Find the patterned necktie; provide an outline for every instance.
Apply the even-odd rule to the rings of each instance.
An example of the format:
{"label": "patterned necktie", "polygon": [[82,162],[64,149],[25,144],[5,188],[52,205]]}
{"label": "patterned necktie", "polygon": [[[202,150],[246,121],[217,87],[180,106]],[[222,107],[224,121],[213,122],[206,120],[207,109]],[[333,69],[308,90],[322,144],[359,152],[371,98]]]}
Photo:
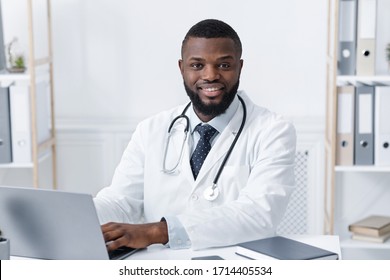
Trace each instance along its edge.
{"label": "patterned necktie", "polygon": [[202,166],[205,159],[211,148],[210,140],[217,131],[216,129],[209,125],[208,124],[202,125],[197,125],[195,129],[200,134],[200,138],[194,152],[193,153],[190,162],[192,171],[195,179],[196,179]]}

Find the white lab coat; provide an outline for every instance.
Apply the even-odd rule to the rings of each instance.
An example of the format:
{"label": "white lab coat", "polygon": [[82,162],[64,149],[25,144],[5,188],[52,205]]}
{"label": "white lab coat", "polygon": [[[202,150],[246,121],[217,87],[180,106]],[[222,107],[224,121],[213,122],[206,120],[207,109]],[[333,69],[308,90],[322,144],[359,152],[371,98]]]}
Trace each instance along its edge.
{"label": "white lab coat", "polygon": [[[193,249],[230,245],[271,235],[282,218],[294,185],[294,163],[296,139],[294,126],[279,116],[253,104],[244,92],[239,92],[247,107],[247,117],[244,129],[218,181],[220,193],[216,201],[206,201],[203,196],[203,191],[212,184],[217,171],[241,124],[243,114],[241,104],[232,119],[213,145],[195,182],[190,166],[190,145],[186,142],[179,171],[174,174],[162,173],[163,155],[166,143],[168,127],[172,120],[182,112],[184,106],[163,112],[140,123],[134,133],[115,172],[111,186],[101,190],[95,199],[95,203],[101,223],[112,221],[134,223],[159,221],[163,216],[177,216],[189,235]],[[177,162],[183,140],[185,121],[181,118],[172,130],[171,142],[166,161],[168,169]]]}

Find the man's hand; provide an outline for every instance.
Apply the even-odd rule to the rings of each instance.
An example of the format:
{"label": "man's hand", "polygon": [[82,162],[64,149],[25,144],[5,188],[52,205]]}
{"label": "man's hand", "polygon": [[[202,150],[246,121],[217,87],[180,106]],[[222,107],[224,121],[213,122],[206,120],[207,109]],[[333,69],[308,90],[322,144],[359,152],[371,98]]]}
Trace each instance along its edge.
{"label": "man's hand", "polygon": [[107,248],[109,252],[123,246],[135,248],[144,248],[152,244],[159,243],[164,244],[168,242],[168,232],[167,225],[165,221],[161,221],[161,222],[142,224],[109,223],[102,225],[102,229],[104,238],[107,243]]}

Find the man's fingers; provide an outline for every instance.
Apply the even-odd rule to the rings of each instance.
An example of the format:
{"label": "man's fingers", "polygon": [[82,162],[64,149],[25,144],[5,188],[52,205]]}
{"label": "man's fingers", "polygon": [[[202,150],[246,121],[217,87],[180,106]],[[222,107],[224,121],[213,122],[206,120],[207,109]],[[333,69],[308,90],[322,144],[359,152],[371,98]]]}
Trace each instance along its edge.
{"label": "man's fingers", "polygon": [[168,236],[166,223],[158,222],[159,223],[140,224],[140,225],[117,223],[109,223],[102,226],[102,230],[105,241],[110,243],[106,246],[109,250],[113,250],[119,247],[124,246],[135,248],[144,248],[152,244],[156,243],[160,243],[164,244],[168,242]]}
{"label": "man's fingers", "polygon": [[112,230],[118,227],[119,224],[118,223],[110,222],[111,223],[107,223],[101,226],[101,228],[103,232]]}
{"label": "man's fingers", "polygon": [[112,251],[118,249],[118,248],[123,246],[127,246],[127,243],[125,238],[123,237],[121,237],[117,239],[106,243],[106,246],[108,251]]}
{"label": "man's fingers", "polygon": [[120,225],[120,224],[111,223],[102,226],[102,230],[104,239],[106,242],[113,241],[117,239],[122,236],[123,236],[124,232],[125,232]]}

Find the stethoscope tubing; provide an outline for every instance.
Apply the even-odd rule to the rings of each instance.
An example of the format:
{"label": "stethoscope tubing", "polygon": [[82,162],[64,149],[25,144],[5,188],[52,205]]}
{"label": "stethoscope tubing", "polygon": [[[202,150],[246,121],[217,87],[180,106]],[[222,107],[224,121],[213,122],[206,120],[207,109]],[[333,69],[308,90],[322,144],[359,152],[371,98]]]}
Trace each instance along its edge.
{"label": "stethoscope tubing", "polygon": [[[181,162],[182,153],[189,129],[189,122],[190,124],[189,118],[185,114],[192,102],[189,102],[184,109],[181,114],[174,118],[170,124],[168,131],[168,138],[167,145],[165,151],[164,157],[163,170],[165,173],[172,174]],[[165,168],[165,161],[169,143],[170,133],[172,128],[176,122],[176,121],[183,117],[186,121],[186,126],[184,130],[185,136],[181,150],[180,157],[178,162],[173,168],[169,170]],[[239,129],[227,153],[224,158],[224,159],[219,168],[213,182],[211,189],[213,192],[217,188],[217,184],[221,174],[234,148],[242,132],[246,122],[247,114],[246,106],[244,101],[238,94],[237,96],[242,105],[243,111],[243,118]]]}
{"label": "stethoscope tubing", "polygon": [[238,94],[237,96],[241,103],[243,108],[243,118],[239,129],[227,153],[214,179],[212,189],[214,189],[217,187],[217,183],[222,172],[239,138],[245,125],[246,121],[247,114],[245,102],[243,100]]}

